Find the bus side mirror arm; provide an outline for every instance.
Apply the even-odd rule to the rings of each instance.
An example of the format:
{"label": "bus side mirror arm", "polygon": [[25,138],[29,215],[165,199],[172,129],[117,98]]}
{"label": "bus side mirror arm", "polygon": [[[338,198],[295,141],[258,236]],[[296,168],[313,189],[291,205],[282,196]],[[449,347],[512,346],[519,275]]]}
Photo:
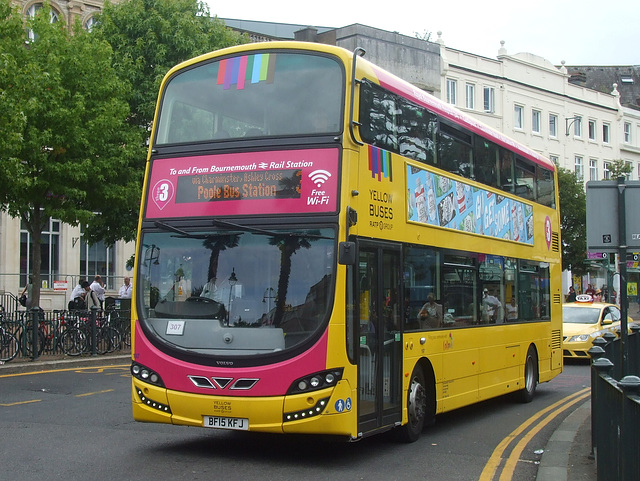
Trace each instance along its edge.
{"label": "bus side mirror arm", "polygon": [[339,243],[339,254],[338,258],[339,264],[344,265],[352,265],[352,266],[356,264],[356,242],[344,241]]}
{"label": "bus side mirror arm", "polygon": [[350,111],[350,117],[349,128],[351,137],[354,142],[359,145],[364,145],[364,143],[357,139],[355,135],[354,128],[355,125],[360,125],[360,123],[354,121],[355,90],[356,84],[361,82],[356,79],[356,64],[358,56],[364,56],[365,51],[362,47],[358,47],[354,50],[352,63],[351,88]]}
{"label": "bus side mirror arm", "polygon": [[[344,241],[339,243],[338,260],[339,264],[344,265],[356,265],[356,243],[352,241]],[[357,224],[357,211],[349,206],[348,206],[346,211],[347,221],[347,240],[349,237],[349,228],[352,226]]]}

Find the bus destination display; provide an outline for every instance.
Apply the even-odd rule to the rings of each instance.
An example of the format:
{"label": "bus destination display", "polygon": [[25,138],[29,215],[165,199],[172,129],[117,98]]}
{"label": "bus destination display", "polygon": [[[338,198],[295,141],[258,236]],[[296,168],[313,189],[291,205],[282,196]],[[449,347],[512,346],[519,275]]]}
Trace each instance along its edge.
{"label": "bus destination display", "polygon": [[186,203],[250,199],[273,199],[277,198],[286,199],[300,198],[301,188],[301,179],[302,171],[298,169],[289,169],[288,170],[256,171],[229,173],[185,175],[178,178],[176,197],[176,203]]}
{"label": "bus destination display", "polygon": [[154,160],[148,195],[146,214],[147,218],[159,218],[234,215],[251,215],[265,213],[312,213],[333,212],[337,211],[338,173],[338,149],[316,149],[312,150],[302,150],[212,155]]}

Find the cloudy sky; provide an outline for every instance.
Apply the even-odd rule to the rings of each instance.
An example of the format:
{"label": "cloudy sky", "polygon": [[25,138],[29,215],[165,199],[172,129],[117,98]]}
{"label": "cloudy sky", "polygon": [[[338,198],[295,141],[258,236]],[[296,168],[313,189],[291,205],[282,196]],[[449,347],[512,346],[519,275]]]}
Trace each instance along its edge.
{"label": "cloudy sky", "polygon": [[564,59],[568,65],[640,65],[640,2],[636,0],[619,0],[612,2],[597,0],[538,0],[519,2],[499,0],[459,0],[455,1],[405,0],[379,1],[320,0],[309,2],[297,0],[259,0],[225,1],[207,0],[212,15],[224,18],[264,21],[330,27],[340,27],[357,23],[410,36],[431,32],[431,40],[437,39],[437,32],[441,30],[444,43],[449,47],[492,58],[496,56],[502,39],[509,54],[528,52],[542,57],[557,65]]}

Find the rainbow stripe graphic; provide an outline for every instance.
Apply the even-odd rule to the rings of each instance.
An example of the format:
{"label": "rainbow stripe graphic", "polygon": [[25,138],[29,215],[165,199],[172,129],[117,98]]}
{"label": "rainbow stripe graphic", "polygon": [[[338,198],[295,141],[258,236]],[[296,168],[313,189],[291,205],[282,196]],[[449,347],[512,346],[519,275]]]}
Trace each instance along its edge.
{"label": "rainbow stripe graphic", "polygon": [[272,83],[274,79],[276,54],[255,54],[225,59],[220,61],[217,79],[217,85],[222,85],[225,90],[230,89],[234,84],[237,90],[243,90],[247,83],[255,84],[265,80],[268,83]]}
{"label": "rainbow stripe graphic", "polygon": [[391,153],[385,150],[380,149],[373,146],[369,145],[368,149],[369,157],[369,169],[373,178],[377,177],[377,181],[381,181],[383,177],[389,179],[387,180],[392,181],[392,168]]}

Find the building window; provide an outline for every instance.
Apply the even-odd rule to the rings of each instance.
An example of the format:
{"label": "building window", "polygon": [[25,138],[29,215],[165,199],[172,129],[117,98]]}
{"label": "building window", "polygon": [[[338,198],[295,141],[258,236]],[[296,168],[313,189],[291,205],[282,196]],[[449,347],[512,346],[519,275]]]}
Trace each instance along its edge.
{"label": "building window", "polygon": [[514,105],[514,128],[517,129],[523,129],[524,127],[524,109],[522,106],[518,105]]}
{"label": "building window", "polygon": [[610,162],[604,162],[603,167],[603,180],[610,180],[611,176],[610,166]]}
{"label": "building window", "polygon": [[101,241],[90,245],[83,237],[83,233],[84,229],[82,229],[80,247],[80,277],[91,282],[96,275],[100,275],[105,283],[107,289],[117,289],[116,281],[113,276],[115,275],[115,248],[107,246]]}
{"label": "building window", "polygon": [[91,32],[94,26],[95,26],[97,22],[96,17],[92,15],[91,17],[90,17],[85,21],[83,27],[84,25],[85,30]]}
{"label": "building window", "polygon": [[455,81],[457,80],[447,79],[446,83],[447,89],[447,101],[449,104],[456,105],[457,81]]}
{"label": "building window", "polygon": [[532,110],[532,132],[540,134],[541,130],[541,112],[538,110]]}
{"label": "building window", "polygon": [[632,139],[631,136],[631,123],[629,122],[624,122],[624,127],[623,125],[624,133],[624,143],[629,144],[630,144]]}
{"label": "building window", "polygon": [[554,114],[549,114],[549,136],[554,138],[557,137],[558,116]]}
{"label": "building window", "polygon": [[625,174],[626,180],[631,180],[632,176],[633,168],[632,163],[628,161],[625,161],[625,166],[629,173]]}
{"label": "building window", "polygon": [[599,180],[598,175],[598,163],[597,159],[590,159],[590,166],[589,164],[590,170],[590,175],[589,179],[593,181],[594,180]]}
{"label": "building window", "polygon": [[594,120],[589,120],[588,125],[588,130],[589,140],[594,141],[596,140],[596,121]]}
{"label": "building window", "polygon": [[[43,3],[36,3],[31,5],[27,11],[27,16],[34,19],[38,11],[43,8]],[[51,7],[50,14],[50,23],[56,23],[58,20],[58,14]],[[30,41],[34,41],[36,37],[34,32],[30,28],[27,33],[28,33],[28,37]]]}
{"label": "building window", "polygon": [[603,128],[602,133],[603,137],[602,139],[603,143],[608,144],[610,141],[610,125],[606,123],[603,123]]}
{"label": "building window", "polygon": [[471,110],[475,109],[475,85],[473,84],[467,83],[466,86],[466,108]]}
{"label": "building window", "polygon": [[[41,257],[41,288],[46,289],[53,288],[53,280],[59,276],[60,239],[60,229],[61,221],[50,219],[48,225],[41,234],[41,243],[40,247]],[[27,279],[33,268],[32,264],[33,260],[33,246],[31,237],[23,222],[21,222],[20,241],[20,286],[26,285]]]}
{"label": "building window", "polygon": [[484,111],[488,113],[495,113],[495,89],[492,87],[484,87]]}
{"label": "building window", "polygon": [[555,155],[549,155],[549,159],[557,166],[559,166],[559,156]]}
{"label": "building window", "polygon": [[574,120],[573,126],[574,132],[574,136],[577,137],[581,137],[582,135],[582,128],[581,117],[575,117]]}
{"label": "building window", "polygon": [[576,175],[576,176],[579,180],[583,180],[584,176],[583,165],[583,158],[580,156],[575,156],[574,161],[574,171]]}

